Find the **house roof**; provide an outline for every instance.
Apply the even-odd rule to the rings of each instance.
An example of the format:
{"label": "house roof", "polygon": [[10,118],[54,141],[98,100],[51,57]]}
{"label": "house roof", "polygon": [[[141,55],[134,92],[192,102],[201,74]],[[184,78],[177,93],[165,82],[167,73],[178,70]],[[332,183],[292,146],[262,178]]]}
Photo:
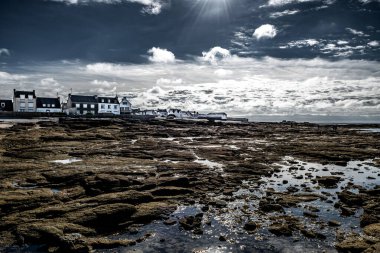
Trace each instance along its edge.
{"label": "house roof", "polygon": [[0,111],[13,111],[13,104],[12,100],[0,100]]}
{"label": "house roof", "polygon": [[[118,98],[116,97],[98,97],[98,102],[101,103],[108,103],[115,104],[119,104]],[[102,101],[103,98],[104,100],[104,102],[100,102]],[[107,101],[110,100],[110,102]]]}
{"label": "house roof", "polygon": [[33,98],[36,98],[35,91],[36,90],[30,91],[18,91],[14,89],[14,97],[16,98],[20,98],[20,95],[26,95],[24,96],[33,95]]}
{"label": "house roof", "polygon": [[75,103],[98,103],[97,98],[97,96],[91,96],[75,95],[69,95],[69,98],[71,98],[71,101]]}
{"label": "house roof", "polygon": [[[38,97],[37,100],[36,105],[37,103],[37,108],[44,108],[48,107],[48,108],[52,107],[51,105],[53,104],[56,106],[54,106],[55,108],[59,108],[61,107],[60,103],[60,99],[58,98],[54,98]],[[43,104],[48,105],[50,105],[51,106],[46,106],[44,107]]]}

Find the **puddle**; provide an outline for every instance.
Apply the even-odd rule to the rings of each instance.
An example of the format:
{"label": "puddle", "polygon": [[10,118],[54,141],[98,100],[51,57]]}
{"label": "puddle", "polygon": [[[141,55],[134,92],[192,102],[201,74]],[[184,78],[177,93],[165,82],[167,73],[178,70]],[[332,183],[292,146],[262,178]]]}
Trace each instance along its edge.
{"label": "puddle", "polygon": [[10,128],[15,124],[11,123],[8,123],[0,122],[0,129],[6,129]]}
{"label": "puddle", "polygon": [[83,161],[82,159],[74,158],[70,158],[68,159],[61,160],[57,160],[51,161],[51,162],[59,164],[69,164],[77,162]]}
{"label": "puddle", "polygon": [[[227,207],[221,208],[212,207],[206,212],[202,211],[203,205],[197,204],[190,206],[179,206],[170,218],[177,221],[175,225],[166,225],[161,221],[157,221],[140,228],[136,235],[127,234],[116,235],[112,238],[135,239],[147,233],[153,234],[147,240],[116,252],[261,252],[307,252],[311,253],[322,252],[337,252],[334,247],[336,229],[323,225],[332,219],[341,223],[340,230],[361,232],[359,224],[361,212],[360,208],[353,216],[341,216],[339,210],[333,206],[338,199],[337,194],[350,183],[369,189],[380,184],[380,169],[371,165],[371,160],[349,162],[347,166],[325,165],[296,161],[288,156],[283,163],[277,165],[281,170],[270,177],[263,177],[260,184],[256,181],[244,181],[240,190],[233,193],[234,197],[209,194],[209,198],[227,200]],[[277,192],[286,192],[290,187],[298,188],[300,192],[310,192],[327,197],[322,200],[300,203],[297,207],[285,208],[285,213],[257,213],[260,198],[266,195],[269,188]],[[291,237],[278,237],[268,232],[268,226],[272,223],[271,219],[278,220],[280,215],[288,215],[299,219],[301,223],[309,230],[319,232],[327,237],[323,240],[306,238],[297,229]],[[177,223],[182,218],[189,215],[194,216],[199,213],[203,213],[201,229],[203,233],[197,234],[185,230]],[[323,188],[314,180],[316,176],[330,176],[332,175],[343,177],[336,188]],[[244,230],[244,224],[250,220],[255,221],[259,224],[259,228],[251,234]],[[318,217],[314,218],[305,217],[303,213],[309,206],[319,209],[317,213]],[[197,158],[196,162],[201,163],[212,168],[223,165],[202,159],[194,154]],[[219,240],[221,235],[227,240]],[[348,190],[355,191],[352,187]],[[374,178],[369,180],[368,177]]]}
{"label": "puddle", "polygon": [[223,165],[219,163],[210,161],[211,160],[205,159],[197,159],[193,161],[193,162],[204,165],[210,168],[217,168],[222,169],[223,167]]}
{"label": "puddle", "polygon": [[356,130],[369,133],[380,133],[380,128],[369,128],[365,129],[356,129]]}

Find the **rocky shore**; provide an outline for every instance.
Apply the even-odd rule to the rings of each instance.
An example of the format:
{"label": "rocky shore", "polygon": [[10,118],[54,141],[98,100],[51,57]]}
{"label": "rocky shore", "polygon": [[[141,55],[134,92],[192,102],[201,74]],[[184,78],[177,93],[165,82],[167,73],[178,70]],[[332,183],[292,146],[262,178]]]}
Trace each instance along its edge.
{"label": "rocky shore", "polygon": [[[135,252],[158,251],[147,246],[157,241],[164,253],[171,233],[180,239],[188,236],[209,250],[213,245],[205,245],[211,242],[217,243],[221,252],[231,250],[232,245],[240,245],[231,251],[248,252],[281,252],[281,247],[269,242],[275,238],[288,242],[289,248],[299,242],[321,246],[309,252],[380,252],[380,133],[368,129],[379,129],[378,125],[367,126],[347,125],[335,127],[310,124],[264,123],[252,123],[246,124],[170,121],[133,122],[120,120],[61,119],[60,122],[43,121],[35,123],[20,123],[0,128],[0,251],[11,252],[27,249],[31,252],[88,252],[108,249]],[[178,241],[178,248],[168,252],[206,252]],[[167,229],[163,234],[155,230],[155,226]],[[180,212],[190,207],[191,212]]]}

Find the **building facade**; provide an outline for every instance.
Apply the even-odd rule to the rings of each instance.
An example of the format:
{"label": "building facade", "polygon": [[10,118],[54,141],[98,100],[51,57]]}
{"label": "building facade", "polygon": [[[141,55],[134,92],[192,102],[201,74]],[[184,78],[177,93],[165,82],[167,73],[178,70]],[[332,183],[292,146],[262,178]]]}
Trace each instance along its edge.
{"label": "building facade", "polygon": [[8,111],[9,112],[13,111],[13,104],[12,100],[0,100],[0,112],[4,112]]}
{"label": "building facade", "polygon": [[18,91],[14,88],[13,103],[13,111],[16,112],[35,112],[36,110],[36,99],[35,90],[31,91]]}
{"label": "building facade", "polygon": [[107,114],[120,115],[120,104],[117,96],[115,97],[98,97],[98,113],[101,114]]}
{"label": "building facade", "polygon": [[126,98],[128,97],[123,97],[120,103],[120,113],[123,114],[130,114],[132,111],[132,106],[131,102]]}
{"label": "building facade", "polygon": [[60,101],[60,98],[50,98],[38,97],[36,101],[37,105],[36,108],[36,112],[49,113],[58,113],[62,112]]}
{"label": "building facade", "polygon": [[98,98],[96,95],[92,96],[75,95],[69,94],[67,104],[66,114],[77,115],[85,115],[89,114],[96,115],[98,114]]}

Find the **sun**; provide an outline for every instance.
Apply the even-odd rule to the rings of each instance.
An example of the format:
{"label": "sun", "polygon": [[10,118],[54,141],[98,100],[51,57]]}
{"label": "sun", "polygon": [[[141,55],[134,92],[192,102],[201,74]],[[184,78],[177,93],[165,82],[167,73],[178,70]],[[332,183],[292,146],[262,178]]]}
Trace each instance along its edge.
{"label": "sun", "polygon": [[230,7],[231,3],[235,0],[195,0],[192,4],[191,9],[189,14],[192,13],[191,15],[196,19],[195,23],[202,20],[212,20],[216,21],[221,20],[225,20],[230,18]]}

